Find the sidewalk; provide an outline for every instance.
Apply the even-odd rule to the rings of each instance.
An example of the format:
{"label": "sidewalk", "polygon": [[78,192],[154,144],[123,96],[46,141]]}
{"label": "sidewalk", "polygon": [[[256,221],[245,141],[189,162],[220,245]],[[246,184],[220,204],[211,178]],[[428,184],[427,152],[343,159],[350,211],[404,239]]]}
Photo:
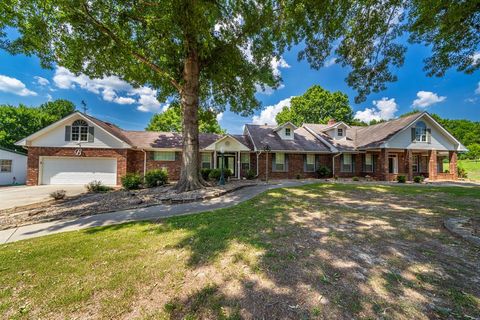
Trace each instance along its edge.
{"label": "sidewalk", "polygon": [[219,209],[233,206],[250,199],[267,190],[286,187],[291,187],[314,183],[319,183],[315,180],[296,180],[292,181],[276,181],[270,185],[262,184],[250,187],[247,187],[220,197],[200,202],[170,205],[161,205],[137,209],[133,209],[88,216],[67,220],[62,220],[28,225],[0,231],[0,244],[6,243],[58,233],[62,232],[80,230],[86,228],[100,226],[105,226],[134,221],[143,221],[147,220],[154,221],[166,217],[191,214]]}

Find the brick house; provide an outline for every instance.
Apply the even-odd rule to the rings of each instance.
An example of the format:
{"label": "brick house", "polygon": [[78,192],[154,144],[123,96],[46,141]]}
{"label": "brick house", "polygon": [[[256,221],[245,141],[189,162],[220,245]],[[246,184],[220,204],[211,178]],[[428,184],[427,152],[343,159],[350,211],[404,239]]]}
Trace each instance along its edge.
{"label": "brick house", "polygon": [[[342,177],[367,176],[380,180],[394,180],[399,175],[405,175],[409,181],[415,176],[421,175],[432,180],[457,180],[457,153],[466,151],[465,147],[425,111],[371,126],[361,127],[350,126],[342,122],[331,121],[327,124],[304,124],[300,127],[287,123],[277,126],[246,124],[242,135],[199,134],[201,168],[220,168],[222,159],[225,167],[230,169],[236,178],[242,177],[251,169],[261,179],[268,177],[273,179],[314,178],[319,167],[328,167],[334,176]],[[166,168],[172,181],[179,179],[182,153],[182,136],[178,133],[166,132],[128,131],[80,112],[76,112],[16,143],[28,150],[27,185],[50,184],[85,184],[93,180],[99,180],[108,185],[118,185],[122,176],[129,172],[143,173],[154,168]]]}

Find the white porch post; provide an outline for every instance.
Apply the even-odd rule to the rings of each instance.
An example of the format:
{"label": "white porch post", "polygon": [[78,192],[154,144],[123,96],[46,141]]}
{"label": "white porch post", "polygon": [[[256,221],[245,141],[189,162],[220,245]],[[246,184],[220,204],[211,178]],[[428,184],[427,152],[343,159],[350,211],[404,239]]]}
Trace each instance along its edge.
{"label": "white porch post", "polygon": [[213,154],[214,159],[213,160],[213,168],[216,169],[217,167],[217,151],[215,150]]}
{"label": "white porch post", "polygon": [[237,178],[240,179],[240,175],[241,161],[241,153],[239,150],[237,153]]}

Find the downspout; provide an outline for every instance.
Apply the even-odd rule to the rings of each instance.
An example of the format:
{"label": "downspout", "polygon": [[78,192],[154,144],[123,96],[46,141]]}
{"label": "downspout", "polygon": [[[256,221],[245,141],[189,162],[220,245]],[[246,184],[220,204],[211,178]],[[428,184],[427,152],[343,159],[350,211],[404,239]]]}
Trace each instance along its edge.
{"label": "downspout", "polygon": [[146,171],[147,159],[147,153],[143,148],[142,150],[144,153],[144,167],[143,174],[145,180]]}
{"label": "downspout", "polygon": [[338,153],[332,157],[332,177],[335,177],[335,158],[341,155],[343,153]]}
{"label": "downspout", "polygon": [[259,174],[259,157],[261,153],[261,151],[257,151],[256,154],[257,158],[256,159],[256,178],[258,178]]}

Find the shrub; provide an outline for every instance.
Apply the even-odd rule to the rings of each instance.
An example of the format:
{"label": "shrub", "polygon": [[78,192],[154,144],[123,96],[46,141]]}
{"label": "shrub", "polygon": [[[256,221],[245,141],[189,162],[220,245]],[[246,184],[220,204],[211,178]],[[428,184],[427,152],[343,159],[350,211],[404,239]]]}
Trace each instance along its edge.
{"label": "shrub", "polygon": [[66,191],[64,190],[57,190],[50,193],[50,197],[51,197],[55,200],[59,200],[64,199],[66,195]]}
{"label": "shrub", "polygon": [[331,171],[328,167],[324,166],[320,166],[316,171],[319,178],[325,178],[331,175]]}
{"label": "shrub", "polygon": [[457,173],[459,178],[464,178],[462,179],[468,178],[468,176],[467,172],[464,167],[458,166],[457,169]]}
{"label": "shrub", "polygon": [[213,169],[207,168],[203,168],[200,173],[201,173],[202,178],[206,181],[210,180],[209,179],[209,175],[212,170]]}
{"label": "shrub", "polygon": [[[212,169],[210,173],[209,174],[209,179],[215,181],[216,181],[220,180],[221,174],[221,169]],[[226,180],[233,174],[231,170],[229,169],[224,169],[224,176]]]}
{"label": "shrub", "polygon": [[355,176],[351,179],[354,181],[359,181],[360,180],[359,177]]}
{"label": "shrub", "polygon": [[249,180],[252,180],[256,177],[256,173],[253,169],[249,169],[245,174],[245,178]]}
{"label": "shrub", "polygon": [[85,186],[89,193],[90,192],[97,193],[106,192],[112,190],[112,188],[105,185],[100,181],[96,180],[93,180]]}
{"label": "shrub", "polygon": [[422,183],[424,181],[424,177],[422,176],[415,176],[413,179],[414,182],[417,183]]}
{"label": "shrub", "polygon": [[168,181],[168,174],[167,170],[163,169],[156,169],[148,171],[145,175],[145,182],[146,186],[150,188],[165,185]]}
{"label": "shrub", "polygon": [[300,174],[296,174],[296,178],[297,180],[302,179],[302,175]]}
{"label": "shrub", "polygon": [[121,178],[122,187],[127,190],[139,189],[142,183],[142,178],[139,174],[135,173],[127,173],[126,175]]}
{"label": "shrub", "polygon": [[397,176],[397,182],[400,183],[406,183],[406,176],[402,175],[398,175],[400,176]]}

